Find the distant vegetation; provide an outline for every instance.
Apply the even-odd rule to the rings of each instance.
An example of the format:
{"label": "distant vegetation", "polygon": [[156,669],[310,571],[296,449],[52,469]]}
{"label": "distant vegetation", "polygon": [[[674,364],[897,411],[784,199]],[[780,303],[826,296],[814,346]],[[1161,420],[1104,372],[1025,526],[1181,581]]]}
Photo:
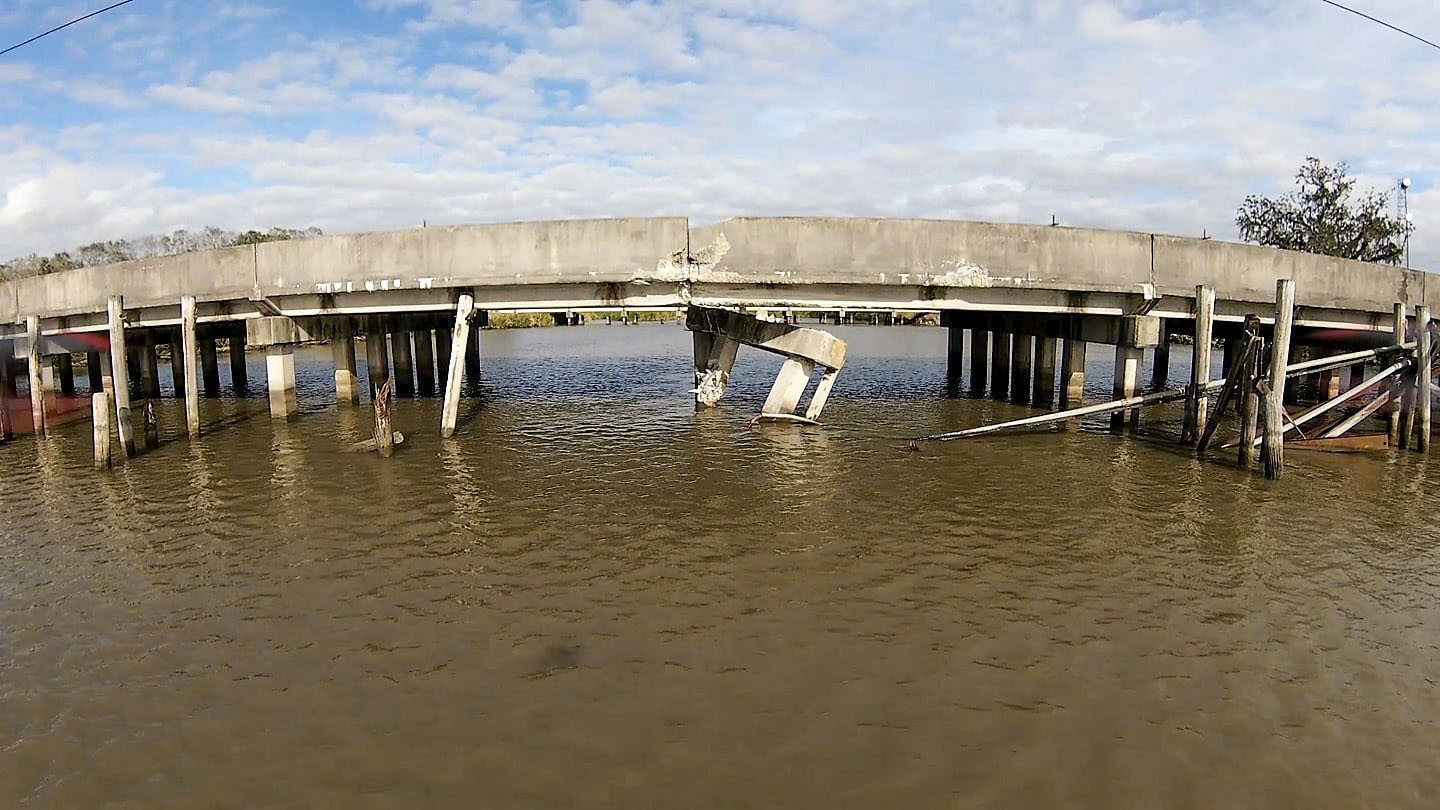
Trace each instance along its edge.
{"label": "distant vegetation", "polygon": [[1352,196],[1355,184],[1343,162],[1331,167],[1312,156],[1307,159],[1296,174],[1296,190],[1277,199],[1253,194],[1246,198],[1237,212],[1236,221],[1242,240],[1267,246],[1372,262],[1397,264],[1405,258],[1405,247],[1414,224],[1390,214],[1390,198],[1388,194],[1371,190]]}
{"label": "distant vegetation", "polygon": [[285,240],[314,238],[322,235],[320,228],[292,229],[275,227],[266,231],[250,230],[237,233],[210,226],[198,231],[181,229],[169,234],[150,235],[134,239],[97,242],[47,256],[35,254],[0,263],[0,279],[8,280],[63,271],[81,267],[96,266],[138,259],[175,255],[196,251]]}

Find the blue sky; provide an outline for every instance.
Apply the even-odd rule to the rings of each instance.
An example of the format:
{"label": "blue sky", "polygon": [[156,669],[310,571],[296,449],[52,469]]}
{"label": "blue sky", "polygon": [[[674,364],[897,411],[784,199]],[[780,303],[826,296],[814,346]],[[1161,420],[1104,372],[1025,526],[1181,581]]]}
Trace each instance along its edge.
{"label": "blue sky", "polygon": [[[1400,175],[1414,176],[1415,263],[1440,267],[1440,53],[1313,0],[635,0],[320,0],[316,2],[137,0],[0,59],[0,258],[179,228],[320,227],[333,232],[514,219],[669,214],[707,221],[734,215],[808,214],[918,216],[1070,224],[1234,238],[1233,211],[1247,193],[1283,191],[1306,154],[1350,162],[1363,183],[1389,189]],[[0,40],[8,44],[103,5],[103,0],[5,0],[0,5]],[[1410,0],[1354,0],[1358,7],[1421,33],[1440,38],[1440,5]]]}

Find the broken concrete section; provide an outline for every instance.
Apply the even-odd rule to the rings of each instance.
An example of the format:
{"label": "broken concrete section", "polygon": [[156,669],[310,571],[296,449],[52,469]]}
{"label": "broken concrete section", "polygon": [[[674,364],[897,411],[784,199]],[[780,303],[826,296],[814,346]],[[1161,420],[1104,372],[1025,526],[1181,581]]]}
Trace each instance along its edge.
{"label": "broken concrete section", "polygon": [[[753,315],[720,308],[690,307],[687,313],[686,327],[695,334],[696,396],[697,406],[713,406],[725,392],[739,343],[781,355],[787,358],[762,409],[761,417],[799,421],[817,421],[845,359],[846,344],[828,332],[760,319]],[[824,370],[804,417],[795,417],[795,411],[817,365]]]}

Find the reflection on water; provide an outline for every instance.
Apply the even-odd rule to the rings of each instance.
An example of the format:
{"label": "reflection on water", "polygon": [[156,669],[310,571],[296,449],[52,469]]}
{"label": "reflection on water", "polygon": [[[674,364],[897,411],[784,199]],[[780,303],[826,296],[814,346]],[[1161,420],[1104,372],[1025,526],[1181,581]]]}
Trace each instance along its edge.
{"label": "reflection on water", "polygon": [[[23,439],[0,449],[0,622],[0,803],[45,806],[954,806],[1429,806],[1436,789],[1440,505],[1421,456],[1297,458],[1279,483],[1189,456],[1166,442],[1180,415],[1162,410],[1150,436],[1115,438],[1100,430],[1010,436],[906,451],[902,439],[1026,412],[1005,403],[944,398],[944,333],[934,329],[841,329],[853,349],[821,428],[746,425],[763,400],[779,361],[742,350],[731,393],[717,411],[691,412],[689,336],[674,325],[485,332],[484,385],[462,404],[462,433],[440,440],[438,400],[401,401],[395,423],[408,439],[391,460],[340,449],[370,434],[370,412],[330,406],[328,349],[297,353],[302,418],[290,424],[269,421],[263,396],[205,402],[206,438],[189,443],[177,402],[162,403],[163,447],[104,474],[91,470],[88,424],[67,425],[47,444]],[[1104,351],[1091,351],[1092,395],[1105,395]]]}

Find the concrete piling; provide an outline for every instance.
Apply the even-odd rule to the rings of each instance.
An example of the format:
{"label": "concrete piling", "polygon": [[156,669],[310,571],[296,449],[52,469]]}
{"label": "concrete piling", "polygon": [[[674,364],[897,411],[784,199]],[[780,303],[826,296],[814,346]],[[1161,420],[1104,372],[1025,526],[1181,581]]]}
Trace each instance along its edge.
{"label": "concrete piling", "polygon": [[946,311],[941,313],[940,318],[942,326],[946,329],[947,335],[946,370],[947,393],[951,396],[957,396],[959,392],[962,381],[964,358],[964,328],[956,324],[955,313]]}
{"label": "concrete piling", "polygon": [[972,327],[970,337],[970,380],[969,391],[974,396],[983,396],[987,386],[990,334],[988,330]]}
{"label": "concrete piling", "polygon": [[175,348],[178,348],[183,360],[181,368],[176,376],[177,393],[183,393],[185,404],[187,432],[192,440],[200,437],[199,393],[197,385],[197,323],[196,300],[194,296],[184,296],[181,300],[181,315],[182,321],[179,347],[172,343],[172,358]]}
{"label": "concrete piling", "polygon": [[247,344],[247,337],[242,329],[238,334],[234,334],[229,338],[228,345],[229,362],[231,368],[232,388],[237,396],[243,396],[248,390],[248,370],[246,360]]}
{"label": "concrete piling", "polygon": [[143,340],[139,354],[144,397],[148,399],[156,399],[160,397],[160,390],[157,352],[153,339],[147,335]]}
{"label": "concrete piling", "polygon": [[86,357],[87,374],[90,391],[92,394],[104,390],[104,386],[103,379],[104,375],[101,366],[101,353],[97,352],[87,352]]}
{"label": "concrete piling", "polygon": [[762,408],[762,415],[793,414],[806,387],[813,369],[812,363],[793,357],[787,357],[781,368]]}
{"label": "concrete piling", "polygon": [[1268,379],[1269,390],[1265,394],[1264,419],[1264,431],[1261,456],[1267,478],[1276,479],[1282,477],[1284,464],[1284,404],[1285,400],[1287,360],[1289,353],[1295,307],[1295,285],[1292,279],[1279,279],[1276,284],[1276,310]]}
{"label": "concrete piling", "polygon": [[697,409],[716,405],[727,389],[740,343],[723,335],[699,331],[692,331],[693,350],[695,355],[695,400]]}
{"label": "concrete piling", "polygon": [[481,374],[480,336],[473,317],[471,327],[468,331],[464,357],[465,379],[467,386],[473,390],[478,388]]}
{"label": "concrete piling", "polygon": [[1006,399],[1009,395],[1010,358],[1012,342],[1012,335],[1007,331],[994,330],[992,334],[991,369],[991,380],[990,389],[991,397],[995,399]]}
{"label": "concrete piling", "polygon": [[450,351],[448,362],[442,413],[441,434],[445,439],[454,436],[457,421],[460,391],[467,355],[472,354],[466,350],[469,345],[470,322],[474,309],[474,299],[469,293],[463,293],[458,298],[454,325],[450,337]]}
{"label": "concrete piling", "polygon": [[[1115,351],[1113,399],[1127,399],[1135,397],[1139,389],[1140,370],[1143,359],[1143,348],[1123,342],[1116,344]],[[1111,432],[1121,432],[1126,429],[1133,433],[1138,427],[1139,417],[1139,408],[1132,408],[1111,413]]]}
{"label": "concrete piling", "polygon": [[[170,335],[169,352],[169,358],[175,398],[185,398],[189,389],[195,387],[193,383],[187,383],[185,375],[185,357],[182,329],[177,329]],[[182,321],[183,319],[183,298],[182,300]]]}
{"label": "concrete piling", "polygon": [[1011,361],[1011,401],[1022,404],[1029,404],[1032,398],[1034,339],[1031,334],[1017,332],[1013,337]]}
{"label": "concrete piling", "polygon": [[391,336],[393,363],[393,369],[394,391],[397,396],[413,398],[415,390],[414,381],[414,369],[411,338],[411,332],[404,330],[395,330]]}
{"label": "concrete piling", "polygon": [[1078,318],[1069,325],[1063,347],[1061,379],[1061,408],[1066,410],[1080,407],[1083,402],[1087,345],[1081,333]]}
{"label": "concrete piling", "polygon": [[1170,347],[1168,331],[1164,322],[1162,321],[1158,343],[1153,352],[1153,359],[1151,384],[1154,389],[1165,388],[1169,383]]}
{"label": "concrete piling", "polygon": [[335,335],[331,341],[331,346],[334,369],[336,400],[338,406],[351,407],[357,406],[359,402],[359,391],[357,381],[353,323],[349,317],[339,317]]}
{"label": "concrete piling", "polygon": [[27,364],[28,369],[33,431],[37,437],[47,437],[48,433],[46,424],[45,393],[46,386],[42,380],[41,367],[44,361],[40,349],[40,329],[38,316],[27,316],[26,327],[28,343]]}
{"label": "concrete piling", "polygon": [[432,348],[432,331],[427,328],[412,332],[414,343],[414,357],[417,380],[417,393],[422,396],[433,396],[435,392],[435,363]]}
{"label": "concrete piling", "polygon": [[452,325],[448,324],[438,324],[434,331],[436,358],[439,390],[443,397],[446,390],[448,375],[448,365],[452,351]]}
{"label": "concrete piling", "polygon": [[381,387],[389,378],[389,361],[386,331],[383,318],[372,316],[367,321],[365,337],[368,379],[369,383],[368,393],[373,403]]}
{"label": "concrete piling", "polygon": [[216,339],[212,336],[204,336],[198,338],[204,393],[207,398],[215,398],[219,396],[220,388]]}
{"label": "concrete piling", "polygon": [[1056,367],[1058,347],[1058,340],[1054,337],[1037,337],[1035,345],[1035,353],[1033,393],[1034,402],[1037,406],[1052,407],[1055,401]]}
{"label": "concrete piling", "polygon": [[14,358],[2,358],[0,362],[0,436],[7,442],[15,437],[11,406],[18,398],[18,389],[16,380],[17,370]]}
{"label": "concrete piling", "polygon": [[73,356],[67,351],[66,353],[56,356],[55,373],[58,379],[59,391],[63,396],[75,396],[75,389],[73,363]]}
{"label": "concrete piling", "polygon": [[273,419],[288,419],[298,412],[293,350],[293,344],[284,343],[266,346],[265,351],[270,414]]}
{"label": "concrete piling", "polygon": [[96,469],[109,469],[112,463],[110,432],[110,406],[109,397],[104,391],[97,391],[91,395],[92,407],[92,423],[93,461]]}

